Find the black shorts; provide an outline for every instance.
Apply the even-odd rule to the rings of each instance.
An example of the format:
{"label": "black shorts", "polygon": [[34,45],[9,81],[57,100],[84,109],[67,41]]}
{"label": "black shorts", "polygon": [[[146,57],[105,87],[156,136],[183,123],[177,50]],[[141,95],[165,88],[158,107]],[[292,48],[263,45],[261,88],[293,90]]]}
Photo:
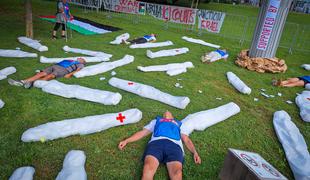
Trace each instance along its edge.
{"label": "black shorts", "polygon": [[173,142],[169,140],[165,139],[159,139],[161,140],[156,140],[151,142],[148,144],[143,156],[143,162],[147,155],[151,155],[155,157],[159,162],[160,163],[166,163],[174,161],[178,161],[182,163],[183,165],[184,159],[183,152],[180,146]]}
{"label": "black shorts", "polygon": [[129,41],[131,44],[142,44],[147,43],[147,40],[146,39],[142,37],[143,38],[139,38]]}

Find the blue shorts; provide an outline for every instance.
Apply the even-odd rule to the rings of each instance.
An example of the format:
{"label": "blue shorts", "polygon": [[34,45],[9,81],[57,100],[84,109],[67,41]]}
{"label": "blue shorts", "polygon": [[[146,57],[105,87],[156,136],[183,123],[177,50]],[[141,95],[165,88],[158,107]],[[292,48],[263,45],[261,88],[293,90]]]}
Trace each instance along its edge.
{"label": "blue shorts", "polygon": [[183,152],[180,146],[173,142],[169,140],[165,139],[159,139],[161,140],[156,140],[151,142],[148,144],[143,156],[143,162],[147,155],[151,155],[155,157],[159,162],[160,163],[165,163],[173,161],[178,161],[182,163],[183,165],[184,159]]}
{"label": "blue shorts", "polygon": [[299,78],[299,79],[304,81],[306,86],[307,83],[310,83],[310,76],[302,76],[297,78]]}

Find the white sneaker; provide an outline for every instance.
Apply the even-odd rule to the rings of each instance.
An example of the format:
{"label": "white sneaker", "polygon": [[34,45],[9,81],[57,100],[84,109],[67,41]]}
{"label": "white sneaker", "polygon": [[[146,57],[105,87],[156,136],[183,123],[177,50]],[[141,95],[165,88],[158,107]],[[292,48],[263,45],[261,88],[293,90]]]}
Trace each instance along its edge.
{"label": "white sneaker", "polygon": [[17,80],[14,80],[9,78],[8,81],[9,84],[15,86],[24,86],[24,82],[21,80],[22,81]]}

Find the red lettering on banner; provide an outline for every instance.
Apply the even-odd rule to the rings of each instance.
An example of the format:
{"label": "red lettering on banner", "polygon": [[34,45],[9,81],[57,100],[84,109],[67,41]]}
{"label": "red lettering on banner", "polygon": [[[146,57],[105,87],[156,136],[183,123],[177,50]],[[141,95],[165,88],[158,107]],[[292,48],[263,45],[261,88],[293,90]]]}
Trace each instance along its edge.
{"label": "red lettering on banner", "polygon": [[269,12],[276,13],[277,12],[277,8],[271,5],[270,6],[268,9]]}
{"label": "red lettering on banner", "polygon": [[217,21],[207,20],[202,20],[201,23],[201,28],[206,29],[207,29],[213,32],[217,32],[218,30],[218,23]]}

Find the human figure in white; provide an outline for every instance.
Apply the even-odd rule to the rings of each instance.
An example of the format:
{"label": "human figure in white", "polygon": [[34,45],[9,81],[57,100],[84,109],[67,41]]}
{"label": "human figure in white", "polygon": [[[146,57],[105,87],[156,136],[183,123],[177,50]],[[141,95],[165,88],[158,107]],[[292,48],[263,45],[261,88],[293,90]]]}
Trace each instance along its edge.
{"label": "human figure in white", "polygon": [[157,35],[155,34],[149,34],[151,35],[146,35],[142,37],[137,38],[132,40],[126,41],[127,40],[122,40],[122,43],[125,44],[141,44],[149,42],[155,42],[156,40]]}

